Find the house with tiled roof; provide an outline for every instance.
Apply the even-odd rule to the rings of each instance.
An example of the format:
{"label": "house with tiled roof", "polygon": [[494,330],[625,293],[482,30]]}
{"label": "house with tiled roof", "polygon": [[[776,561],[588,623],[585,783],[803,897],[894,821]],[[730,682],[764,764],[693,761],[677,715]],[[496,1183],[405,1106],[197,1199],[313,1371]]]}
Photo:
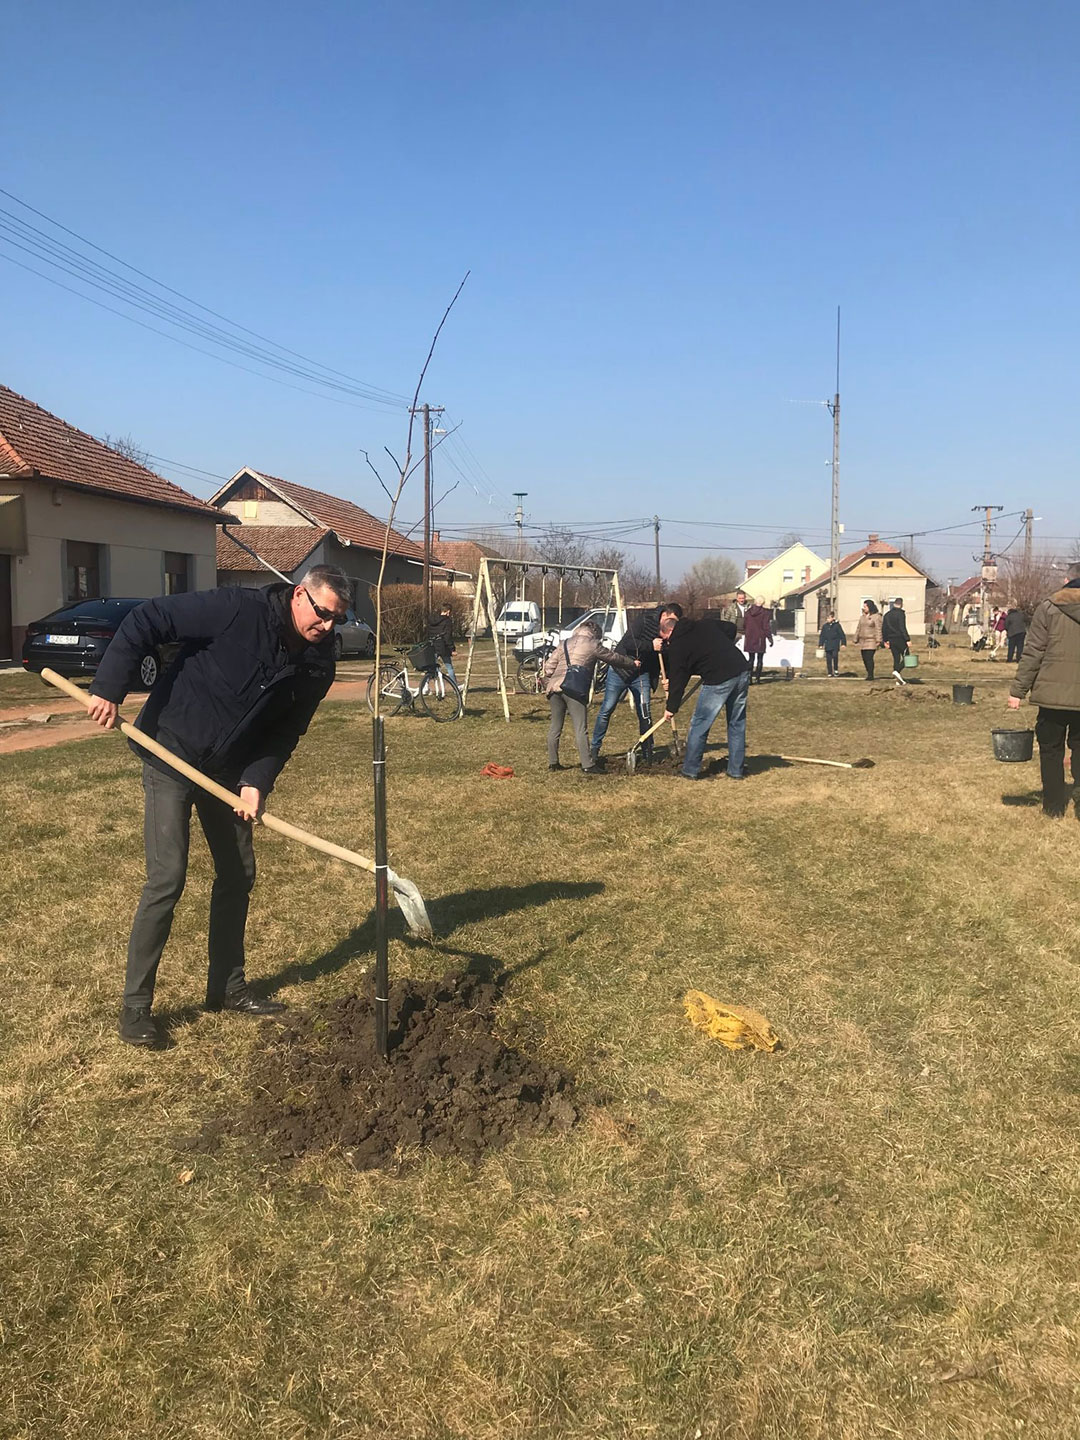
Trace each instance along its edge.
{"label": "house with tiled roof", "polygon": [[769,608],[775,607],[790,593],[819,573],[826,561],[800,541],[796,541],[773,557],[750,561],[746,564],[743,585],[749,594]]}
{"label": "house with tiled roof", "polygon": [[[892,542],[882,541],[877,533],[871,533],[865,545],[841,557],[838,563],[837,608],[839,621],[849,637],[855,628],[865,600],[873,600],[882,613],[898,598],[903,604],[909,633],[913,636],[926,634],[926,589],[930,578]],[[831,568],[827,565],[809,581],[784,597],[784,607],[795,611],[795,631],[798,636],[817,636],[828,614]]]}
{"label": "house with tiled roof", "polygon": [[160,475],[6,387],[0,385],[0,661],[19,655],[27,624],[73,601],[101,596],[152,596],[215,585],[215,541],[221,513]]}
{"label": "house with tiled roof", "polygon": [[[264,586],[273,577],[247,552],[252,551],[290,579],[299,579],[305,570],[318,563],[340,566],[353,583],[355,612],[371,624],[375,618],[371,590],[377,581],[384,539],[388,535],[387,584],[422,582],[423,545],[391,528],[351,501],[244,466],[209,501],[227,516],[217,547],[218,584]],[[247,550],[229,538],[234,530]]]}

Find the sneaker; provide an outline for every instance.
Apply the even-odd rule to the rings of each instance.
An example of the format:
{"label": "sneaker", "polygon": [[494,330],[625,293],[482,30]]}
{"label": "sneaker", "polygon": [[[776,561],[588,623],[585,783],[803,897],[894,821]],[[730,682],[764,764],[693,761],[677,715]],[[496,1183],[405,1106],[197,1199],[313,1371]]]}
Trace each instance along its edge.
{"label": "sneaker", "polygon": [[692,781],[696,781],[702,778],[701,774],[690,774],[683,771],[679,771],[680,778]]}
{"label": "sneaker", "polygon": [[160,1042],[160,1033],[151,1015],[149,1007],[143,1006],[130,1007],[122,1006],[118,1030],[119,1038],[125,1043],[133,1046],[155,1048]]}

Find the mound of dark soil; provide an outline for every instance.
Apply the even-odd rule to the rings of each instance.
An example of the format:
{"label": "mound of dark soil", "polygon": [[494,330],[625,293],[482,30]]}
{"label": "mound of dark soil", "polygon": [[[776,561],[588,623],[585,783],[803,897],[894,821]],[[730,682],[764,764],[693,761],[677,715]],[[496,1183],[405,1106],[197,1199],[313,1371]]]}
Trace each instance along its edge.
{"label": "mound of dark soil", "polygon": [[339,1147],[358,1170],[398,1164],[404,1152],[421,1147],[435,1154],[479,1158],[486,1150],[504,1146],[517,1135],[565,1134],[580,1118],[571,1075],[546,1066],[513,1049],[494,1031],[499,987],[467,974],[451,974],[434,983],[399,981],[390,990],[390,1061],[381,1061],[375,1048],[371,977],[364,993],[345,996],[294,1019],[286,1029],[267,1030],[265,1043],[256,1053],[252,1069],[252,1100],[242,1120],[243,1128],[264,1137],[281,1158]]}

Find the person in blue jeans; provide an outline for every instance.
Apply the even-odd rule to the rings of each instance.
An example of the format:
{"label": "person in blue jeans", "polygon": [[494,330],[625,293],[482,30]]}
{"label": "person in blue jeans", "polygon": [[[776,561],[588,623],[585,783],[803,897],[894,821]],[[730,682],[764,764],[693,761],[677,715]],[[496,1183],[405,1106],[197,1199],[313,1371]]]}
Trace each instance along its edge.
{"label": "person in blue jeans", "polygon": [[682,770],[683,778],[697,780],[700,776],[709,731],[722,709],[726,714],[728,753],[727,779],[743,780],[746,748],[746,715],[751,663],[735,643],[734,626],[724,621],[665,618],[660,625],[660,642],[667,657],[668,691],[665,718],[670,721],[681,705],[690,676],[699,675],[702,681],[688,733]]}
{"label": "person in blue jeans", "polygon": [[[628,690],[632,697],[639,725],[639,736],[651,729],[651,693],[657,687],[660,677],[659,655],[653,643],[660,633],[660,625],[664,617],[681,618],[682,608],[672,602],[644,612],[633,618],[625,634],[615,647],[615,653],[626,657],[638,665],[635,673],[622,673],[614,666],[608,666],[603,702],[594,723],[591,744],[593,764],[598,762],[599,754],[612,714]],[[643,759],[652,760],[653,742],[650,738],[643,746]]]}

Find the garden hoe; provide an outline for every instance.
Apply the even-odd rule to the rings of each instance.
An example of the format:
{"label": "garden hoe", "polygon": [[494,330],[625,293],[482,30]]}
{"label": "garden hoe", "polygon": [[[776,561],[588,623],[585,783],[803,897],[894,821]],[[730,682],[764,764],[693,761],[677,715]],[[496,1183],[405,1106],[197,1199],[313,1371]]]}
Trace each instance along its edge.
{"label": "garden hoe", "polygon": [[[236,805],[237,795],[195,769],[152,738],[127,722],[122,722],[118,727],[125,736],[231,808]],[[264,826],[323,853],[374,874],[377,868],[373,860],[323,839],[265,811],[258,819]],[[411,934],[418,937],[431,937],[432,927],[423,898],[415,884],[387,869],[388,883],[405,919]],[[46,667],[41,673],[43,679],[89,708],[92,703],[90,697],[68,680]]]}
{"label": "garden hoe", "polygon": [[[640,735],[635,743],[626,754],[626,767],[629,774],[635,774],[637,763],[637,749],[645,741],[653,736],[665,723],[665,717],[663,716],[644,733]],[[693,694],[700,684],[700,679],[694,681],[685,693],[684,699]],[[673,721],[672,727],[676,747],[678,742]]]}

